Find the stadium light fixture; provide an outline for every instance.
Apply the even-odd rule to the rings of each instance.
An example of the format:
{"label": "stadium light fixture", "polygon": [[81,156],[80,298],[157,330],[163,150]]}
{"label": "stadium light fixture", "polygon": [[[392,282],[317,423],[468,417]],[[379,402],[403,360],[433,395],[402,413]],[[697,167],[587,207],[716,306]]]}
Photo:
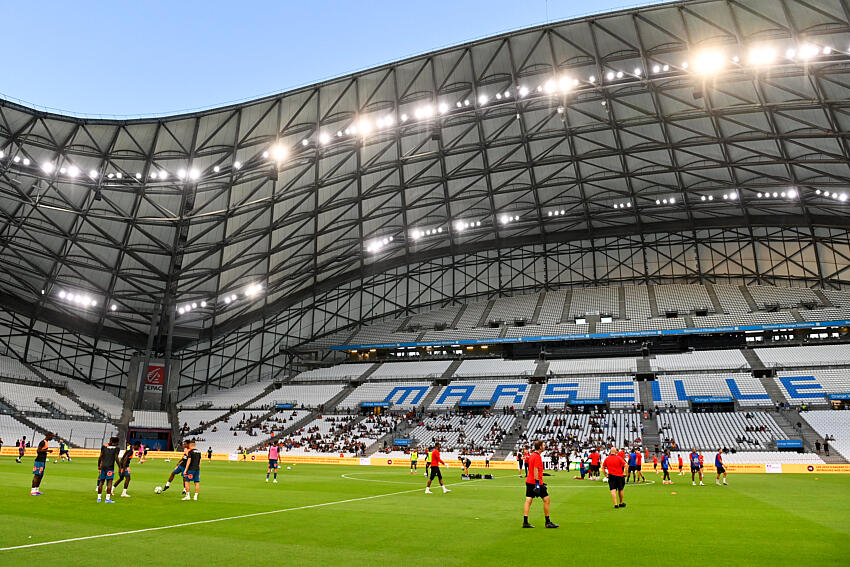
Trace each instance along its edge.
{"label": "stadium light fixture", "polygon": [[562,92],[568,92],[571,88],[573,84],[571,78],[564,76],[559,81],[559,87]]}
{"label": "stadium light fixture", "polygon": [[0,159],[1,159],[5,158],[5,154],[1,149],[0,151]]}
{"label": "stadium light fixture", "polygon": [[110,307],[110,310],[114,312],[115,311],[119,308],[118,307],[116,304],[112,304]]}
{"label": "stadium light fixture", "polygon": [[440,103],[438,107],[440,114],[444,114],[447,113],[449,108],[447,103],[443,102],[444,103]]}
{"label": "stadium light fixture", "polygon": [[123,173],[121,172],[117,172],[116,171],[115,176],[118,179],[122,179],[123,177]]}
{"label": "stadium light fixture", "polygon": [[29,166],[31,162],[30,161],[27,157],[23,158],[22,162],[24,166]]}
{"label": "stadium light fixture", "polygon": [[518,91],[520,96],[521,97],[525,97],[529,92],[529,90],[527,86],[521,86]]}
{"label": "stadium light fixture", "polygon": [[400,118],[401,122],[405,122],[409,119],[408,118],[407,114],[402,114]]}
{"label": "stadium light fixture", "polygon": [[140,172],[136,172],[135,174],[135,178],[138,180],[141,180],[142,178],[142,174]]}
{"label": "stadium light fixture", "polygon": [[792,188],[786,192],[788,198],[793,199],[797,197],[798,193],[796,189]]}
{"label": "stadium light fixture", "polygon": [[596,78],[594,75],[590,75],[592,76],[589,76],[588,81],[592,84],[594,84],[596,82]]}
{"label": "stadium light fixture", "polygon": [[624,74],[622,71],[618,71],[616,74],[616,78],[619,79],[623,78]]}
{"label": "stadium light fixture", "polygon": [[111,172],[107,174],[107,178],[109,179],[113,179],[114,177],[114,173],[111,173]]}
{"label": "stadium light fixture", "polygon": [[661,66],[657,64],[655,65],[654,65],[652,69],[653,73],[659,73],[661,70]]}
{"label": "stadium light fixture", "polygon": [[606,79],[610,81],[615,79],[615,74],[613,71],[609,71],[606,75]]}
{"label": "stadium light fixture", "polygon": [[64,175],[65,174],[67,173],[67,168],[63,166],[63,167],[60,168],[59,173]]}
{"label": "stadium light fixture", "polygon": [[95,170],[93,169],[89,171],[89,177],[93,179],[96,179],[98,176],[98,172]]}
{"label": "stadium light fixture", "polygon": [[[323,132],[319,134],[319,140],[320,144],[324,145],[328,144],[330,140],[330,136],[327,133]],[[279,161],[278,157],[274,158]]]}
{"label": "stadium light fixture", "polygon": [[80,171],[78,167],[74,165],[70,165],[67,169],[67,173],[70,177],[74,178],[78,176],[80,172]]}
{"label": "stadium light fixture", "polygon": [[213,167],[214,174],[215,173],[219,173],[220,171],[220,166],[217,165]]}
{"label": "stadium light fixture", "polygon": [[264,159],[268,159],[269,157],[269,153],[268,151],[264,151],[262,154],[262,156]]}
{"label": "stadium light fixture", "polygon": [[286,158],[287,152],[285,148],[279,143],[272,147],[272,156],[274,160],[278,162],[282,161]]}
{"label": "stadium light fixture", "polygon": [[51,162],[44,162],[41,167],[42,171],[43,171],[48,174],[49,174],[53,173],[55,169],[55,165]]}
{"label": "stadium light fixture", "polygon": [[669,65],[665,64],[662,68],[662,71],[667,72],[669,71]]}
{"label": "stadium light fixture", "polygon": [[832,48],[829,46],[825,46],[822,50],[823,55],[830,55],[832,52]]}
{"label": "stadium light fixture", "polygon": [[816,45],[810,44],[804,44],[799,50],[798,54],[803,60],[807,60],[815,57],[822,51]]}
{"label": "stadium light fixture", "polygon": [[489,100],[489,97],[485,94],[481,94],[478,98],[479,105],[483,105],[482,106],[487,104]]}
{"label": "stadium light fixture", "polygon": [[634,71],[634,75],[640,77],[642,74],[642,70],[639,68],[635,68]]}
{"label": "stadium light fixture", "polygon": [[789,48],[788,50],[787,48],[785,55],[787,59],[794,59],[796,55],[796,50],[793,48]]}
{"label": "stadium light fixture", "polygon": [[178,178],[181,180],[185,179],[187,174],[186,170],[185,169],[182,169],[178,170]]}
{"label": "stadium light fixture", "polygon": [[775,48],[763,46],[761,47],[756,47],[750,50],[748,57],[748,62],[752,65],[759,66],[772,64],[776,60],[777,54]]}
{"label": "stadium light fixture", "polygon": [[15,156],[13,159],[13,160],[15,163],[19,163],[21,160],[20,156]]}
{"label": "stadium light fixture", "polygon": [[200,176],[200,172],[197,168],[193,168],[189,170],[189,178],[192,180],[197,180]]}
{"label": "stadium light fixture", "polygon": [[[722,51],[716,50],[706,50],[698,53],[694,60],[694,71],[703,75],[712,75],[717,73],[722,70],[725,65],[726,61],[725,57]],[[687,68],[685,64],[683,62],[683,68]]]}

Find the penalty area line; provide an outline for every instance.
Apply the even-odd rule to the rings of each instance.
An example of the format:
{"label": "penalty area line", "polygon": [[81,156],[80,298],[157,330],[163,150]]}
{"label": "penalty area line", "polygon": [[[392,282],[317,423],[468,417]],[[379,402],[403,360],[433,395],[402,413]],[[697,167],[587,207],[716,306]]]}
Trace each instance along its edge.
{"label": "penalty area line", "polygon": [[414,489],[382,494],[294,507],[232,516],[161,526],[86,536],[6,547],[0,548],[1,552],[67,543],[113,537],[179,528],[262,516],[335,505],[381,498],[415,492],[422,492],[422,487]]}

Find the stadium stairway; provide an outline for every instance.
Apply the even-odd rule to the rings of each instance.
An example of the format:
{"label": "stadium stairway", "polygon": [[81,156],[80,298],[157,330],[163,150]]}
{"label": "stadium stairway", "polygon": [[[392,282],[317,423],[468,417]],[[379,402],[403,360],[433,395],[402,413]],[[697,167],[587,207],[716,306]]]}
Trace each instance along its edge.
{"label": "stadium stairway", "polygon": [[714,288],[712,284],[708,283],[704,283],[703,285],[711,301],[714,312],[718,314],[723,314],[724,310],[721,304]]}
{"label": "stadium stairway", "polygon": [[365,373],[358,378],[358,382],[366,382],[371,375],[374,374],[381,365],[380,363],[374,363]]}
{"label": "stadium stairway", "polygon": [[[364,457],[370,457],[383,447],[383,443],[386,442],[392,447],[392,441],[397,438],[401,439],[409,437],[408,433],[412,431],[415,427],[415,425],[411,426],[405,421],[401,421],[396,429],[375,440],[374,442],[367,447],[364,453]],[[351,424],[353,425],[359,423],[365,419],[364,417]]]}
{"label": "stadium stairway", "polygon": [[58,419],[67,420],[71,418],[62,411],[55,403],[50,400],[45,398],[38,397],[33,401],[38,405],[44,409],[49,413],[51,418]]}
{"label": "stadium stairway", "polygon": [[[541,392],[543,387],[543,383],[531,383],[528,391],[523,408],[524,409],[528,410],[535,407],[540,397]],[[541,365],[539,363],[538,368],[539,369]],[[547,369],[549,364],[546,364]]]}
{"label": "stadium stairway", "polygon": [[738,286],[745,300],[748,305],[751,312],[755,312],[760,311],[755,301],[750,292],[745,285],[740,285],[742,286]]}
{"label": "stadium stairway", "polygon": [[625,289],[622,285],[618,289],[618,318],[626,318],[626,310]]}
{"label": "stadium stairway", "polygon": [[549,365],[549,361],[538,361],[536,368],[533,374],[534,377],[546,377],[548,373]]}
{"label": "stadium stairway", "polygon": [[538,295],[538,299],[531,320],[528,324],[539,324],[539,318],[545,298],[546,292],[542,290]]}
{"label": "stadium stairway", "polygon": [[[815,441],[823,441],[820,435],[803,419],[799,415],[796,411],[779,411],[781,412],[771,413],[776,422],[791,439],[802,439],[804,446],[808,452],[815,453]],[[825,463],[832,464],[845,464],[849,462],[836,451],[832,451],[828,458],[822,451],[820,457]],[[801,428],[797,428],[796,423],[800,423]]]}
{"label": "stadium stairway", "polygon": [[654,408],[654,403],[652,395],[652,381],[643,380],[638,382],[639,401],[643,408],[646,410]]}
{"label": "stadium stairway", "polygon": [[[437,385],[433,385],[426,395],[422,402],[418,405],[416,409],[423,411],[428,411],[429,407],[438,396],[442,388]],[[450,369],[456,364],[454,363],[459,363],[462,361],[454,361],[448,370],[444,374],[444,378],[447,373],[450,377],[449,371],[453,372],[455,371]]]}
{"label": "stadium stairway", "polygon": [[572,291],[568,290],[566,292],[564,304],[559,323],[567,323],[572,322],[571,317],[570,308],[571,310]]}
{"label": "stadium stairway", "polygon": [[805,322],[805,320],[800,313],[798,308],[791,308],[790,312],[794,320],[801,323]]}
{"label": "stadium stairway", "polygon": [[524,418],[520,412],[517,412],[513,430],[507,433],[502,440],[501,444],[492,455],[491,460],[503,460],[513,452],[522,433],[526,431],[529,423],[533,414],[527,413]]}
{"label": "stadium stairway", "polygon": [[468,305],[467,303],[463,303],[460,307],[457,314],[449,327],[451,329],[457,329],[457,326],[463,315]]}
{"label": "stadium stairway", "polygon": [[58,390],[63,395],[71,399],[92,415],[99,421],[112,423],[114,420],[109,417],[105,412],[98,407],[83,400],[75,393],[67,388],[65,387]]}
{"label": "stadium stairway", "polygon": [[767,393],[774,402],[779,401],[785,403],[789,402],[780,389],[773,377],[763,375],[758,378]]}
{"label": "stadium stairway", "polygon": [[818,290],[814,290],[814,293],[822,303],[825,307],[832,308],[836,307],[822,291]]}
{"label": "stadium stairway", "polygon": [[753,370],[763,370],[766,368],[762,361],[758,357],[752,349],[745,348],[740,350],[742,354]]}
{"label": "stadium stairway", "polygon": [[488,300],[488,302],[478,322],[477,327],[482,328],[488,327],[489,317],[492,309],[495,303],[495,299]]}
{"label": "stadium stairway", "polygon": [[[457,359],[459,360],[453,360],[449,366],[446,370],[441,376],[441,380],[447,380],[445,381],[451,380],[454,375],[456,371],[460,366],[464,360]],[[427,408],[427,405],[423,406]]]}
{"label": "stadium stairway", "polygon": [[648,284],[647,289],[647,293],[648,297],[651,316],[654,318],[660,316],[657,304],[657,298],[655,293],[654,286]]}

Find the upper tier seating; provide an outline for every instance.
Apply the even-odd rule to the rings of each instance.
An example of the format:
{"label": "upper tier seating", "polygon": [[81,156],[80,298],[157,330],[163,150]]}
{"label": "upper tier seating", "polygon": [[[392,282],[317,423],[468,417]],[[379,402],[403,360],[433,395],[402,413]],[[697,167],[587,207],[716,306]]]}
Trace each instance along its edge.
{"label": "upper tier seating", "polygon": [[577,288],[573,290],[569,313],[572,318],[579,317],[583,317],[587,314],[608,314],[619,318],[619,288],[615,287],[604,287],[600,288]]}
{"label": "upper tier seating", "polygon": [[529,385],[526,380],[505,378],[490,380],[456,380],[441,389],[430,406],[431,410],[452,408],[462,402],[485,401],[491,401],[493,408],[498,409],[506,407],[522,407],[529,389]]}
{"label": "upper tier seating", "polygon": [[687,314],[695,310],[704,309],[710,311],[714,311],[712,302],[707,292],[703,286],[697,285],[670,284],[668,285],[656,285],[654,288],[658,310],[660,315],[662,315],[669,311],[676,311],[682,314]]}
{"label": "upper tier seating", "polygon": [[738,369],[751,367],[743,355],[739,350],[713,350],[711,351],[696,351],[680,354],[661,354],[650,360],[651,368],[655,371],[665,371],[672,372],[692,370]]}
{"label": "upper tier seating", "polygon": [[58,374],[49,370],[40,369],[48,378],[58,383],[65,383],[68,389],[81,399],[85,403],[95,407],[112,419],[119,419],[123,410],[124,401],[120,398],[108,392],[90,384]]}
{"label": "upper tier seating", "polygon": [[393,410],[409,410],[419,405],[427,396],[431,388],[431,383],[426,381],[417,381],[408,380],[401,382],[369,382],[360,386],[339,403],[338,407],[342,409],[355,409],[360,407],[363,402],[389,402]]}
{"label": "upper tier seating", "polygon": [[262,393],[266,388],[270,386],[270,382],[253,382],[248,384],[235,387],[216,390],[211,389],[209,393],[196,395],[179,402],[178,408],[183,409],[188,409],[197,408],[209,404],[211,408],[230,408],[234,406],[241,405]]}
{"label": "upper tier seating", "polygon": [[372,367],[372,363],[362,363],[360,364],[342,364],[330,367],[317,369],[300,373],[292,380],[298,382],[322,381],[335,380],[355,380],[361,376]]}
{"label": "upper tier seating", "polygon": [[488,321],[503,321],[510,325],[517,320],[531,321],[539,298],[539,294],[530,294],[510,297],[503,297],[495,300],[488,317]]}
{"label": "upper tier seating", "polygon": [[622,374],[635,373],[637,366],[635,358],[621,358],[580,359],[558,360],[550,360],[548,368],[548,374],[555,375],[594,374],[600,374],[604,373],[613,374]]}
{"label": "upper tier seating", "polygon": [[132,419],[130,423],[131,427],[141,428],[162,429],[170,429],[171,427],[168,412],[139,410],[134,410]]}
{"label": "upper tier seating", "polygon": [[820,410],[822,411],[805,411],[800,414],[811,427],[820,435],[822,439],[829,436],[835,440],[828,441],[831,451],[834,450],[846,459],[850,460],[850,411]]}
{"label": "upper tier seating", "polygon": [[723,311],[728,314],[742,314],[750,312],[751,310],[741,290],[738,286],[720,285],[714,285],[713,287]]}
{"label": "upper tier seating", "polygon": [[409,328],[418,326],[424,329],[433,329],[435,325],[443,325],[450,326],[456,317],[460,309],[460,306],[451,306],[443,308],[420,313],[413,315],[408,323]]}
{"label": "upper tier seating", "polygon": [[505,376],[532,376],[536,368],[536,362],[533,360],[513,360],[491,359],[473,359],[463,361],[454,374],[455,377],[482,377]]}
{"label": "upper tier seating", "polygon": [[4,398],[13,406],[20,411],[42,413],[48,411],[36,402],[36,399],[45,400],[56,407],[65,415],[74,416],[91,417],[89,413],[73,400],[59,394],[50,388],[26,385],[16,383],[0,382],[0,397]]}
{"label": "upper tier seating", "polygon": [[791,288],[768,286],[749,286],[748,289],[759,309],[765,309],[766,305],[778,304],[780,308],[789,308],[797,306],[802,302],[811,302],[822,306],[822,302],[812,290],[807,288]]}
{"label": "upper tier seating", "polygon": [[543,326],[554,326],[561,322],[565,305],[565,301],[568,293],[564,291],[550,291],[545,293],[543,304],[542,304],[537,323]]}
{"label": "upper tier seating", "polygon": [[321,384],[319,385],[284,385],[278,389],[274,389],[266,395],[246,406],[250,409],[270,408],[279,403],[293,403],[298,407],[319,407],[341,392],[345,386],[341,384]]}
{"label": "upper tier seating", "polygon": [[452,361],[446,360],[431,360],[426,361],[395,363],[384,363],[374,372],[369,376],[369,380],[382,380],[424,378],[436,379],[442,376],[450,366]]}
{"label": "upper tier seating", "polygon": [[22,363],[18,360],[7,356],[0,356],[0,377],[5,377],[17,379],[35,383],[40,383],[43,381],[38,376]]}
{"label": "upper tier seating", "polygon": [[836,345],[806,346],[763,348],[754,349],[757,356],[767,367],[803,367],[837,365],[850,365],[850,345],[846,344]]}
{"label": "upper tier seating", "polygon": [[[755,412],[753,418],[745,418],[746,413],[736,412],[722,413],[666,413],[658,415],[659,430],[662,442],[672,439],[677,444],[679,449],[687,451],[692,448],[708,451],[724,448],[749,450],[770,449],[773,441],[788,438],[770,415],[764,412]],[[746,428],[757,429],[764,426],[765,431],[746,431]],[[713,459],[704,463],[708,465],[713,463]]]}
{"label": "upper tier seating", "polygon": [[728,372],[724,373],[704,373],[659,375],[656,382],[652,383],[654,401],[656,406],[663,406],[688,407],[689,398],[695,396],[715,396],[735,398],[742,406],[772,406],[773,402],[758,379],[754,378],[750,373],[742,373]]}
{"label": "upper tier seating", "polygon": [[117,429],[112,423],[95,422],[75,420],[65,420],[36,417],[31,417],[32,421],[41,427],[54,433],[56,437],[55,442],[63,439],[81,447],[92,449],[98,449],[113,436],[119,434]]}

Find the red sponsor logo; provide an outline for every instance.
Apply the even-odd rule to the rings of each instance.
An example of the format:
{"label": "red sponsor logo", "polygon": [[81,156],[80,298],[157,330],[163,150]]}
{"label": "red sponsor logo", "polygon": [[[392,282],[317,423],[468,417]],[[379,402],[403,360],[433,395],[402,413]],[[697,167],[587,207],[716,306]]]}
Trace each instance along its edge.
{"label": "red sponsor logo", "polygon": [[164,366],[158,365],[149,365],[146,380],[146,384],[150,385],[154,385],[161,386],[164,384]]}

